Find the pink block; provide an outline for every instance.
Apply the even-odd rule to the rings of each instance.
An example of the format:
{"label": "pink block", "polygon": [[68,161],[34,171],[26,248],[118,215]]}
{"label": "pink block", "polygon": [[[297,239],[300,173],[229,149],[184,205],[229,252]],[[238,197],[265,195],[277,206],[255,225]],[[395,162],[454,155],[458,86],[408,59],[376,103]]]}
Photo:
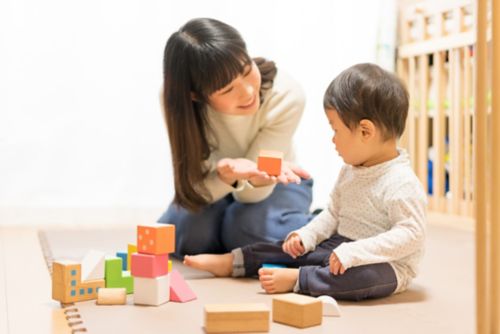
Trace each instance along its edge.
{"label": "pink block", "polygon": [[197,297],[185,281],[182,276],[178,271],[174,269],[170,274],[170,301],[179,302],[187,302],[196,299]]}
{"label": "pink block", "polygon": [[155,255],[138,253],[133,253],[131,256],[131,274],[136,277],[153,278],[166,275],[168,272],[168,254]]}

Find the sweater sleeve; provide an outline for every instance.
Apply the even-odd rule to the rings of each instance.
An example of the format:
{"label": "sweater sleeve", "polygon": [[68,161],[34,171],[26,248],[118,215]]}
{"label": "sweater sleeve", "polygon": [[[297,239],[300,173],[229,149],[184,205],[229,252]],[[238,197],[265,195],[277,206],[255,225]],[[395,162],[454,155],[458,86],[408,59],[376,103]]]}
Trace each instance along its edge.
{"label": "sweater sleeve", "polygon": [[330,195],[330,199],[327,208],[324,210],[306,225],[299,229],[290,233],[286,238],[295,233],[299,235],[303,244],[306,253],[314,250],[317,245],[331,236],[336,232],[338,227],[339,205],[340,200],[339,183],[344,173],[344,169],[342,169],[339,175],[338,179],[334,188]]}
{"label": "sweater sleeve", "polygon": [[[258,155],[261,149],[280,151],[286,155],[292,148],[292,139],[303,113],[305,105],[305,96],[301,87],[294,81],[285,76],[285,81],[281,83],[277,82],[277,91],[271,91],[261,108],[267,110],[260,129],[257,135],[250,144],[245,157],[250,160],[257,161]],[[253,187],[250,183],[245,183],[239,191],[232,192],[237,201],[247,203],[259,202],[267,198],[273,191],[274,185],[259,187]]]}
{"label": "sweater sleeve", "polygon": [[389,262],[398,260],[421,250],[425,239],[426,211],[426,203],[425,194],[420,194],[413,184],[409,184],[404,185],[392,196],[387,201],[387,207],[389,219],[394,222],[392,228],[387,231],[371,237],[342,244],[338,247],[334,251],[341,262],[346,269],[352,267],[375,263]]}

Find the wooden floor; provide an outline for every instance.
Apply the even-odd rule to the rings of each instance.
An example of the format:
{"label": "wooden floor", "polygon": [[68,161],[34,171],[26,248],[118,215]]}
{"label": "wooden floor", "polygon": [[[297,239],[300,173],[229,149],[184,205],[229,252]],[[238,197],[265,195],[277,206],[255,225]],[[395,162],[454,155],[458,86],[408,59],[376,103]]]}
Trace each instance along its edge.
{"label": "wooden floor", "polygon": [[[421,267],[421,272],[408,291],[385,299],[358,303],[339,302],[343,316],[329,319],[322,326],[299,332],[304,333],[407,333],[474,333],[475,324],[474,305],[474,236],[472,231],[443,225],[429,224],[426,246],[426,254]],[[0,227],[0,333],[55,333],[64,332],[62,314],[58,304],[50,299],[50,279],[38,239],[38,227],[27,225],[22,227],[13,225]],[[57,243],[53,250],[53,255],[57,256],[69,250],[71,255],[76,258],[84,254],[86,249],[96,247],[104,241],[110,251],[116,251],[133,233],[133,225],[87,226],[78,224],[64,227],[48,228],[50,244],[69,231],[80,234],[82,238]],[[192,282],[193,289],[199,291],[200,299],[196,304],[186,304],[179,316],[191,314],[189,326],[202,333],[202,317],[201,308],[204,302],[212,300],[230,301],[239,298],[235,292],[215,298],[214,291],[232,291],[231,286],[246,285],[245,292],[264,300],[271,300],[270,296],[261,293],[257,281],[190,278],[198,280]],[[92,329],[91,333],[106,332],[95,312],[95,304],[91,302],[79,305],[87,314],[87,323]],[[271,333],[291,332],[287,327],[272,325]],[[160,312],[162,308],[152,311],[142,308],[140,312],[150,316]],[[100,237],[87,241],[87,237],[96,234]],[[120,308],[109,309],[120,316]],[[134,306],[128,306],[125,314],[134,310]]]}

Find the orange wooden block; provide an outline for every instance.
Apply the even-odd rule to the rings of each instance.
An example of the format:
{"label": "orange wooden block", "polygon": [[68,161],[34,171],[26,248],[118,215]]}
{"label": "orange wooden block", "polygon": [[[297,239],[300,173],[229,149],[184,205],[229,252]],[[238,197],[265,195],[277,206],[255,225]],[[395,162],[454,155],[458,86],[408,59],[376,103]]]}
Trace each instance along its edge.
{"label": "orange wooden block", "polygon": [[281,174],[281,168],[283,156],[282,152],[277,151],[261,150],[258,159],[258,170],[265,171],[268,175],[273,176],[277,176]]}
{"label": "orange wooden block", "polygon": [[139,225],[137,228],[137,250],[139,253],[152,254],[156,255],[172,253],[175,249],[175,225],[169,224],[158,224],[156,225]]}

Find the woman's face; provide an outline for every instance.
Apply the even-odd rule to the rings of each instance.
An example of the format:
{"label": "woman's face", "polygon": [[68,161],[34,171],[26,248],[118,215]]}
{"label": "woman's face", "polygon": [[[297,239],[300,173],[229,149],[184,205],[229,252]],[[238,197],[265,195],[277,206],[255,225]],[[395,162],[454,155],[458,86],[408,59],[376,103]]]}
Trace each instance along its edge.
{"label": "woman's face", "polygon": [[208,101],[209,105],[215,110],[221,113],[233,115],[249,115],[254,113],[260,108],[260,99],[259,94],[261,83],[261,77],[260,72],[256,64],[252,60],[252,63],[247,65],[244,69],[243,73],[237,77],[227,85],[209,96]]}

